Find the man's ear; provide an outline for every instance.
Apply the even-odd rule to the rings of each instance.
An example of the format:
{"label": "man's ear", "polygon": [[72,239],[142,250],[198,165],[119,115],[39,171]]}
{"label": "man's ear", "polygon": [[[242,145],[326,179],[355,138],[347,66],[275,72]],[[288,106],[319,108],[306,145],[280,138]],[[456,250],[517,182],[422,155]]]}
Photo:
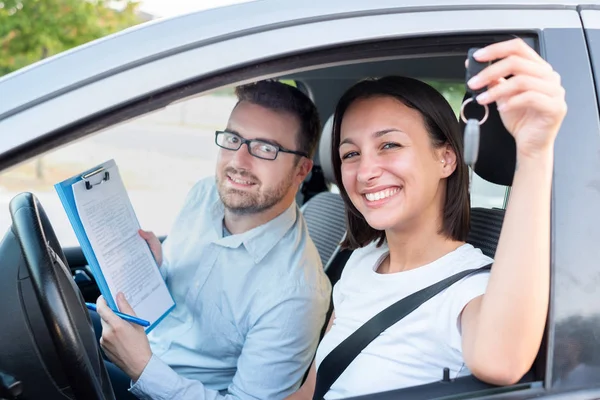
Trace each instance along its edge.
{"label": "man's ear", "polygon": [[298,164],[297,169],[296,180],[297,178],[297,184],[300,185],[306,178],[311,171],[313,166],[313,162],[310,158],[302,157]]}
{"label": "man's ear", "polygon": [[449,144],[445,144],[440,150],[441,167],[442,177],[445,178],[449,177],[456,169],[457,157],[455,150]]}

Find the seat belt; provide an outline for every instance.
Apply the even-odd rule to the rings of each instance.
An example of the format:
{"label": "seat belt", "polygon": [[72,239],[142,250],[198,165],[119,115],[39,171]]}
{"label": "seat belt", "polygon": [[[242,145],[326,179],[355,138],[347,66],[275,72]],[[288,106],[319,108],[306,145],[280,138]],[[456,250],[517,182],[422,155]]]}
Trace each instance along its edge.
{"label": "seat belt", "polygon": [[351,363],[362,351],[372,341],[388,328],[396,323],[433,297],[456,282],[472,274],[490,270],[492,263],[480,268],[462,271],[414,293],[396,302],[373,317],[343,341],[326,356],[318,368],[314,395],[312,400],[322,400],[333,384]]}

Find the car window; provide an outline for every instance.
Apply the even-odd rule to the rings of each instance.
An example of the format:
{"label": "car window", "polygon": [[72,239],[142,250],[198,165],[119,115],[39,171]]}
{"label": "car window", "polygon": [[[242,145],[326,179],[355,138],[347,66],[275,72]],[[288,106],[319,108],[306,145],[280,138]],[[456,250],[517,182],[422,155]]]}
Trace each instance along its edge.
{"label": "car window", "polygon": [[[53,186],[56,183],[110,159],[115,159],[141,226],[145,229],[152,230],[158,235],[166,235],[187,193],[195,182],[204,177],[214,174],[217,152],[214,142],[214,131],[225,127],[230,113],[237,101],[232,88],[225,88],[198,97],[186,99],[154,112],[109,128],[58,149],[52,151],[0,174],[0,207],[7,209],[10,199],[20,192],[30,191],[40,198],[63,247],[78,246],[77,240]],[[10,224],[10,216],[5,213],[0,216],[0,228],[7,229]]]}

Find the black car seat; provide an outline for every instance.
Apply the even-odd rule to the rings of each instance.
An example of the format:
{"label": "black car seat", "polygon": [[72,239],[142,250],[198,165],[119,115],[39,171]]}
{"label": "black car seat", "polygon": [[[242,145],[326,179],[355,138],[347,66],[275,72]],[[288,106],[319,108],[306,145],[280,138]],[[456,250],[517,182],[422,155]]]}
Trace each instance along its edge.
{"label": "black car seat", "polygon": [[[329,262],[332,257],[336,252],[346,230],[346,226],[343,200],[339,194],[329,191],[323,191],[310,198],[302,207],[301,209],[306,221],[309,233],[318,250],[323,266],[327,271]],[[331,134],[333,118],[331,116],[325,123],[319,145],[318,152],[320,167],[325,180],[330,187],[335,181],[332,165],[330,152],[332,135]]]}

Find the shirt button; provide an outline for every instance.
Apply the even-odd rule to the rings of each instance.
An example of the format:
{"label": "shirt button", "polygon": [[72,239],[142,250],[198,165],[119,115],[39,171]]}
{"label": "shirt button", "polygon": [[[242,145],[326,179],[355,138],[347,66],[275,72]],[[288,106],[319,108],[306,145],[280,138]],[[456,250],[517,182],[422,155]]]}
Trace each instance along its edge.
{"label": "shirt button", "polygon": [[200,283],[198,282],[195,283],[195,288],[199,288]]}

